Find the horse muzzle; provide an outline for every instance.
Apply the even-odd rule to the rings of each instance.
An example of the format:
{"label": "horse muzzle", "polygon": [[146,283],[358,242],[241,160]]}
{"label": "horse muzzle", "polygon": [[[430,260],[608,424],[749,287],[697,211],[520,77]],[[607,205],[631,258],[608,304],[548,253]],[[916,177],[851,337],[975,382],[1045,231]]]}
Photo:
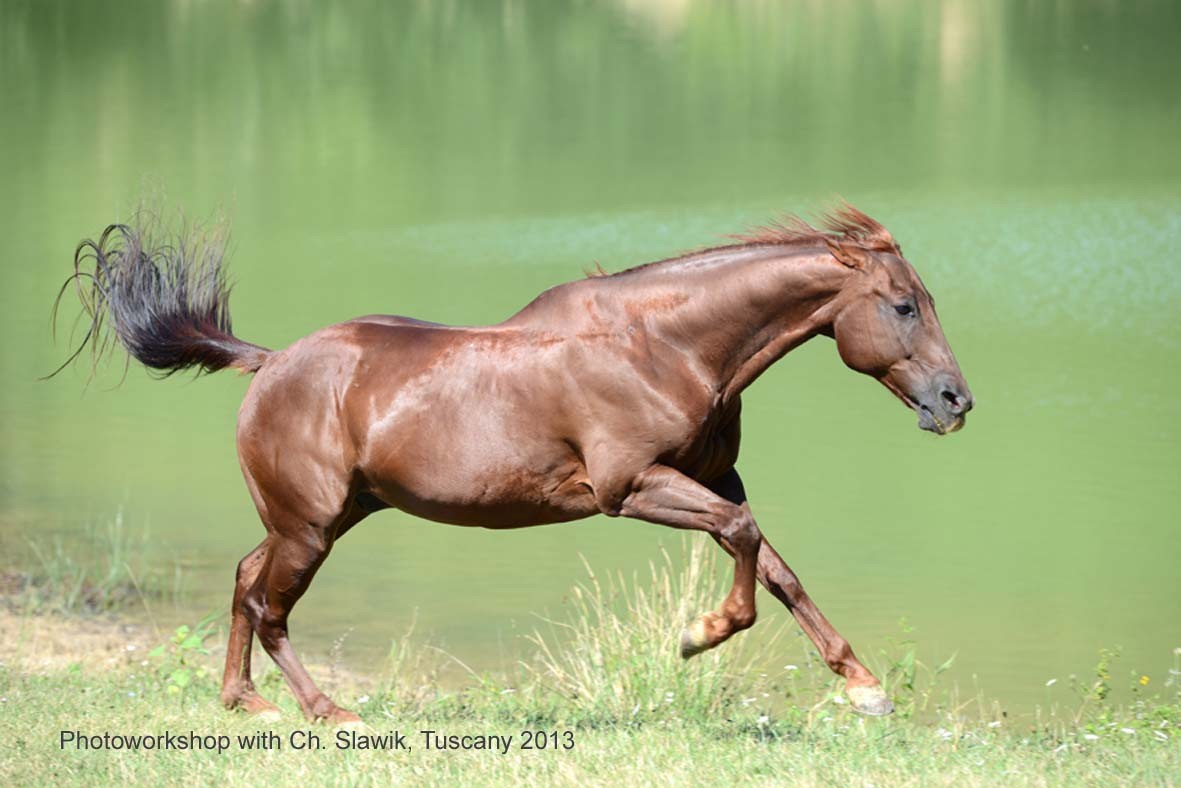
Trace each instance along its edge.
{"label": "horse muzzle", "polygon": [[920,428],[941,435],[955,432],[962,428],[966,421],[966,413],[974,407],[974,399],[961,377],[944,374],[937,376],[929,390],[919,397],[902,397],[918,414],[918,424]]}

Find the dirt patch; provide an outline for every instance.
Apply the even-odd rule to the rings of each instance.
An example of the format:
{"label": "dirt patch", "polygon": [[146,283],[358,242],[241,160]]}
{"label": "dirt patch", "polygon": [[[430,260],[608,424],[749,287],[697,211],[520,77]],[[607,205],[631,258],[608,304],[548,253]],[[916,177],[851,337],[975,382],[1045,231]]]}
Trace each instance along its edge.
{"label": "dirt patch", "polygon": [[23,591],[27,583],[27,579],[25,575],[12,571],[0,571],[0,599],[14,598]]}
{"label": "dirt patch", "polygon": [[49,615],[21,615],[0,607],[0,663],[24,672],[53,671],[78,663],[86,667],[112,668],[139,664],[153,646],[165,639],[155,635],[150,626],[102,618],[64,617]]}
{"label": "dirt patch", "polygon": [[[83,668],[100,670],[141,669],[147,664],[157,665],[159,660],[148,655],[154,648],[171,640],[172,630],[159,633],[149,624],[110,616],[87,616],[16,613],[0,604],[0,666],[12,669],[19,673],[47,675],[79,665]],[[309,659],[305,664],[309,672],[322,689],[331,694],[346,689],[354,692],[371,691],[378,671],[358,676],[341,664],[338,655],[329,654],[326,659]],[[190,655],[189,659],[217,673],[225,657],[224,632],[218,631],[203,644],[208,653]],[[261,648],[254,648],[253,663],[256,678],[276,668]]]}

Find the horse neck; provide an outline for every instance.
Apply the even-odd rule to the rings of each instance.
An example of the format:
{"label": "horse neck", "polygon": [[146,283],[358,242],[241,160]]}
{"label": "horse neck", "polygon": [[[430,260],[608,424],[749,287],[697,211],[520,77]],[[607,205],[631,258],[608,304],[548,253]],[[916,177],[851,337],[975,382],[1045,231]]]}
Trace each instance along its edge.
{"label": "horse neck", "polygon": [[724,401],[730,401],[783,355],[830,326],[839,307],[839,294],[849,280],[850,270],[835,260],[826,249],[786,247],[734,247],[691,256],[651,271],[635,289],[635,303],[673,305],[648,311],[649,330],[695,359],[694,366]]}

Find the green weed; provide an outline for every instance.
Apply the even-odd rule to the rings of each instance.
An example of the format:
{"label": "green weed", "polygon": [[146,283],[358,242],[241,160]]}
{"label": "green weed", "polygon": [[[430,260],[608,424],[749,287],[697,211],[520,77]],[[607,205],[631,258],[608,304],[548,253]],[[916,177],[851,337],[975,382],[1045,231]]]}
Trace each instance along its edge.
{"label": "green weed", "polygon": [[148,656],[158,661],[157,671],[168,694],[183,694],[196,682],[206,682],[214,677],[215,672],[203,657],[211,653],[205,647],[205,641],[216,633],[218,614],[209,614],[192,627],[183,624],[177,628],[168,642],[159,645],[150,651]]}
{"label": "green weed", "polygon": [[175,601],[182,596],[182,573],[178,562],[149,562],[146,529],[134,537],[125,525],[123,514],[121,509],[106,523],[90,525],[83,538],[67,543],[60,537],[26,540],[26,554],[22,569],[10,567],[2,572],[6,592],[0,599],[15,612],[80,614],[109,613],[145,606],[150,602]]}

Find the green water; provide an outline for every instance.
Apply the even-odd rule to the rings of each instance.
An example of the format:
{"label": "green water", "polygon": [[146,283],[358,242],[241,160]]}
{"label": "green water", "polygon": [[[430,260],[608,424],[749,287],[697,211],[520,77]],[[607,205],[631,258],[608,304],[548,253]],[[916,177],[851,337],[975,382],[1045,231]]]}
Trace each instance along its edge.
{"label": "green water", "polygon": [[[942,440],[916,430],[913,417],[876,384],[844,369],[829,342],[808,344],[774,368],[747,393],[741,465],[759,522],[834,622],[864,655],[878,651],[906,616],[931,660],[959,652],[954,678],[1019,710],[1047,700],[1046,680],[1088,671],[1100,647],[1123,646],[1120,670],[1147,673],[1159,684],[1181,638],[1178,393],[1181,389],[1181,116],[1178,6],[1162,3],[716,3],[712,2],[154,3],[0,2],[0,237],[4,238],[0,358],[0,549],[18,552],[27,537],[73,539],[122,508],[130,531],[148,530],[154,554],[184,566],[190,592],[180,617],[228,605],[234,564],[263,533],[238,473],[233,422],[248,380],[231,374],[158,383],[134,368],[118,391],[111,371],[85,390],[82,370],[37,383],[66,353],[51,342],[46,314],[76,245],[155,191],[198,217],[223,207],[233,220],[234,328],[243,338],[276,348],[330,322],[379,311],[463,324],[499,321],[547,286],[576,277],[596,261],[616,269],[705,244],[783,211],[809,210],[839,193],[888,224],[938,300],[945,329],[979,403],[965,431]],[[651,525],[603,519],[504,534],[448,527],[383,512],[340,543],[292,619],[296,647],[321,655],[346,632],[345,659],[366,670],[418,612],[418,630],[479,670],[510,664],[540,612],[558,612],[584,555],[599,570],[635,571],[680,537]],[[771,661],[798,662],[805,647],[796,641]],[[785,617],[770,597],[760,597],[765,622]]]}

